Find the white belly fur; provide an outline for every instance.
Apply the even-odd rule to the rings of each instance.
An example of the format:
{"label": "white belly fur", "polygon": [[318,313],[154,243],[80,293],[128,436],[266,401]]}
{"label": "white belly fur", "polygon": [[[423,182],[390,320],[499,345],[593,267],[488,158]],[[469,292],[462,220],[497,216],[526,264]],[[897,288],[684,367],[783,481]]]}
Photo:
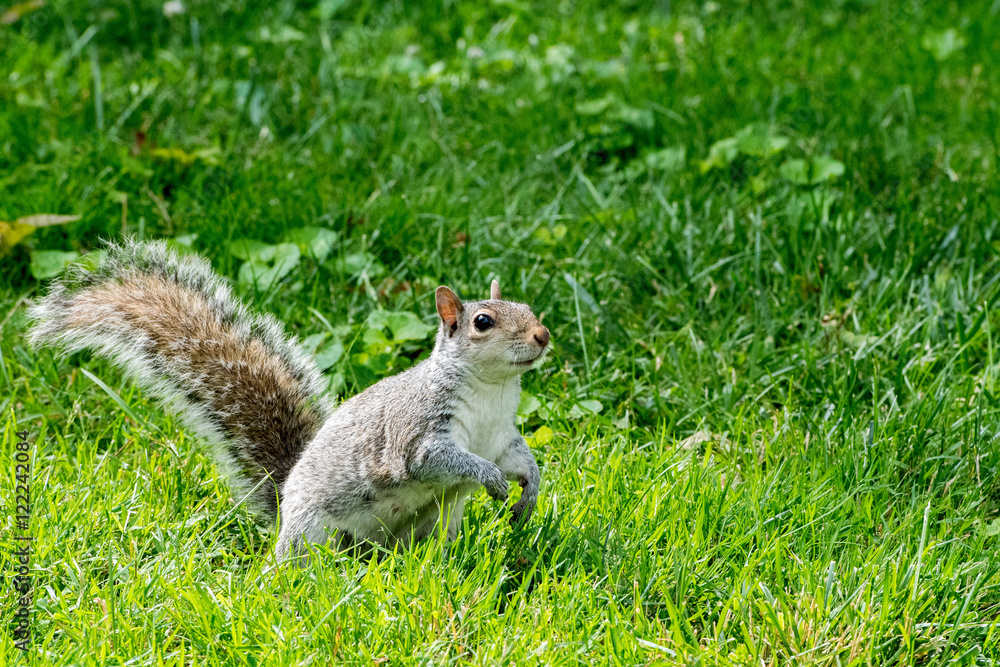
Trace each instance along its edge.
{"label": "white belly fur", "polygon": [[519,400],[520,386],[516,379],[501,385],[497,385],[474,382],[470,385],[469,401],[458,401],[451,427],[451,436],[456,445],[465,450],[492,462],[497,462],[509,444],[514,434],[513,420]]}

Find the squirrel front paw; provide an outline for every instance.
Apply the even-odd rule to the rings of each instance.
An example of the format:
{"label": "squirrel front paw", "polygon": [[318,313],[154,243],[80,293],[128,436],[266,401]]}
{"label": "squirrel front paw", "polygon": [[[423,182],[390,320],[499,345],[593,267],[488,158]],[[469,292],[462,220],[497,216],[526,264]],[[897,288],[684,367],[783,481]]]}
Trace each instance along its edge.
{"label": "squirrel front paw", "polygon": [[530,518],[537,503],[538,491],[538,482],[533,482],[526,478],[519,480],[523,490],[520,500],[511,508],[511,516],[510,521],[511,525],[525,524]]}
{"label": "squirrel front paw", "polygon": [[509,486],[505,475],[498,466],[490,462],[485,469],[481,483],[485,488],[488,494],[495,500],[504,501],[508,498],[509,492]]}

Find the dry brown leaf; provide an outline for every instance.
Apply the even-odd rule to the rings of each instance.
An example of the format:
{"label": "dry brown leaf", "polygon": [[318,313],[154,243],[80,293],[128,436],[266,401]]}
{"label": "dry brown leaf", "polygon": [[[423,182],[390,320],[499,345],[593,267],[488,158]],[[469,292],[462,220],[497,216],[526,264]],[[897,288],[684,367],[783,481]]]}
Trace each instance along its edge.
{"label": "dry brown leaf", "polygon": [[76,215],[42,214],[34,214],[36,215],[25,216],[18,219],[15,223],[29,225],[37,228],[58,225],[79,220],[82,216]]}
{"label": "dry brown leaf", "polygon": [[17,4],[11,7],[0,16],[0,24],[9,25],[14,23],[22,17],[45,6],[46,4],[45,0],[29,0],[29,1]]}
{"label": "dry brown leaf", "polygon": [[21,217],[13,222],[0,221],[0,257],[4,256],[16,245],[37,228],[62,224],[79,220],[81,216],[75,215],[40,214]]}
{"label": "dry brown leaf", "polygon": [[713,438],[712,433],[705,431],[698,431],[679,442],[678,447],[682,449],[692,449],[704,442],[712,440]]}

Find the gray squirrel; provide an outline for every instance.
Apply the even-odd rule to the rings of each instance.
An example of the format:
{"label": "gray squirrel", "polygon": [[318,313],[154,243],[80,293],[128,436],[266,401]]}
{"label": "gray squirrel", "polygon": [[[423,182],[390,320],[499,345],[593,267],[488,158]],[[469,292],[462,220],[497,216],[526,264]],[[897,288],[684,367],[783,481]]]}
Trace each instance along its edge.
{"label": "gray squirrel", "polygon": [[550,336],[527,305],[502,300],[498,283],[493,281],[489,300],[462,302],[449,287],[437,287],[436,306],[440,322],[431,356],[396,376],[387,377],[334,408],[324,393],[324,381],[314,362],[272,315],[251,314],[204,258],[176,256],[164,241],[110,243],[105,258],[95,267],[72,266],[28,311],[31,346],[52,346],[67,354],[85,348],[112,360],[195,433],[212,443],[216,461],[239,499],[245,497],[260,518],[273,524],[280,517],[275,553],[280,559],[302,554],[306,542],[323,544],[335,536],[336,547],[365,551],[377,546],[390,548],[428,537],[443,523],[449,540],[456,537],[467,496],[481,484],[493,499],[506,501],[510,480],[522,485],[521,499],[511,507],[511,522],[527,522],[536,504],[540,479],[537,463],[513,421],[520,395],[520,377],[548,351]]}

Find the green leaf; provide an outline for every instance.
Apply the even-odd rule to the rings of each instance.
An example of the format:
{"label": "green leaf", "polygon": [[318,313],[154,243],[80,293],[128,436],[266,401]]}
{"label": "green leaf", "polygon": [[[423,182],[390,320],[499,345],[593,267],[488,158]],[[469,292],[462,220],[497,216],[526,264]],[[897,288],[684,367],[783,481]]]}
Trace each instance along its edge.
{"label": "green leaf", "polygon": [[237,258],[246,261],[257,260],[264,261],[268,261],[273,258],[274,246],[258,241],[250,239],[239,239],[229,244],[230,253]]}
{"label": "green leaf", "polygon": [[737,146],[740,152],[751,156],[764,157],[775,154],[783,150],[789,144],[789,139],[775,133],[773,127],[765,124],[755,123],[740,130],[735,136],[737,140]]}
{"label": "green leaf", "polygon": [[314,334],[307,337],[299,343],[302,348],[311,355],[315,356],[318,348],[328,336],[329,334],[325,332]]}
{"label": "green leaf", "polygon": [[530,436],[526,436],[525,439],[529,446],[535,447],[544,445],[552,440],[554,436],[552,429],[547,426],[541,426]]}
{"label": "green leaf", "polygon": [[678,146],[666,148],[647,154],[644,158],[645,164],[654,170],[660,171],[673,172],[679,171],[684,168],[686,156],[686,150],[684,146]]}
{"label": "green leaf", "polygon": [[169,247],[180,255],[195,254],[195,250],[193,246],[194,241],[198,238],[198,234],[188,234],[166,239],[166,242]]}
{"label": "green leaf", "polygon": [[611,117],[635,128],[648,131],[653,129],[655,123],[652,110],[648,109],[639,109],[622,103],[618,105],[610,115]]}
{"label": "green leaf", "polygon": [[98,268],[104,261],[107,255],[107,251],[102,249],[94,250],[82,256],[82,258],[78,261],[80,266],[88,270],[92,271]]}
{"label": "green leaf", "polygon": [[277,44],[286,44],[292,42],[298,42],[306,39],[306,35],[302,32],[289,25],[282,25],[273,29],[268,26],[261,27],[259,32],[260,40],[266,42]]}
{"label": "green leaf", "polygon": [[598,99],[589,100],[576,104],[575,109],[576,113],[586,116],[592,116],[599,115],[604,112],[618,101],[614,95],[608,95]]}
{"label": "green leaf", "polygon": [[783,177],[794,183],[804,185],[810,182],[809,170],[810,171],[808,162],[805,159],[797,158],[787,160],[780,166],[780,172]]}
{"label": "green leaf", "polygon": [[268,246],[266,250],[260,248],[255,257],[241,266],[239,274],[239,283],[249,286],[261,291],[266,291],[292,271],[299,262],[301,255],[297,245],[290,243],[284,243],[274,246]]}
{"label": "green leaf", "polygon": [[363,271],[367,271],[369,276],[378,276],[383,272],[383,268],[371,254],[363,251],[361,252],[351,253],[335,261],[334,266],[338,271],[350,275],[360,274]]}
{"label": "green leaf", "polygon": [[517,411],[517,416],[526,417],[538,410],[541,406],[541,402],[538,398],[531,394],[524,392],[521,396]]}
{"label": "green leaf", "polygon": [[780,167],[780,172],[783,177],[794,183],[802,185],[817,184],[841,176],[845,170],[843,163],[829,156],[824,155],[817,157],[810,161],[798,158],[786,160]]}
{"label": "green leaf", "polygon": [[368,325],[361,336],[361,340],[367,350],[374,354],[384,352],[386,348],[389,344],[389,340],[382,326],[376,326]]}
{"label": "green leaf", "polygon": [[728,166],[739,155],[739,150],[737,140],[734,136],[717,141],[710,146],[708,158],[702,162],[702,172],[707,171],[713,168]]}
{"label": "green leaf", "polygon": [[387,328],[388,322],[389,311],[381,310],[372,310],[369,314],[366,320],[366,324],[369,328],[381,330]]}
{"label": "green leaf", "polygon": [[766,157],[780,152],[786,148],[789,142],[788,138],[777,134],[772,126],[761,123],[754,123],[739,130],[734,136],[722,139],[716,142],[710,147],[708,156],[702,163],[702,171],[706,172],[713,168],[728,166],[741,154],[757,157]]}
{"label": "green leaf", "polygon": [[813,159],[812,168],[812,182],[817,183],[832,179],[843,175],[845,171],[845,167],[843,163],[827,155],[822,155]]}
{"label": "green leaf", "polygon": [[282,243],[275,246],[273,259],[276,265],[283,262],[291,264],[284,273],[288,273],[300,260],[301,254],[297,246],[291,243]]}
{"label": "green leaf", "polygon": [[336,231],[318,227],[304,227],[290,230],[285,237],[287,241],[295,243],[303,254],[320,262],[324,261],[329,255],[335,246],[339,236]]}
{"label": "green leaf", "polygon": [[154,158],[168,162],[174,162],[183,167],[188,167],[200,160],[208,164],[218,164],[218,154],[220,151],[218,147],[209,147],[196,150],[189,152],[179,148],[174,147],[172,148],[155,148],[150,151],[150,155]]}
{"label": "green leaf", "polygon": [[580,116],[597,116],[608,112],[608,118],[618,121],[646,131],[653,129],[655,122],[653,112],[649,109],[633,107],[625,103],[612,93],[601,98],[587,100],[576,104],[574,109]]}
{"label": "green leaf", "polygon": [[409,340],[425,340],[435,327],[425,322],[413,312],[401,311],[394,312],[381,310],[371,311],[367,320],[367,325],[372,330],[382,331],[388,329],[392,334],[392,340],[399,342]]}
{"label": "green leaf", "polygon": [[418,57],[409,55],[390,55],[384,60],[381,70],[387,74],[421,74],[426,73],[427,69],[422,59]]}
{"label": "green leaf", "polygon": [[324,371],[338,362],[343,356],[345,349],[343,341],[338,338],[334,338],[331,342],[322,349],[319,353],[315,355],[315,361],[320,370]]}
{"label": "green leaf", "polygon": [[568,414],[571,419],[579,419],[600,413],[603,409],[603,406],[598,400],[588,399],[579,402],[573,405]]}
{"label": "green leaf", "polygon": [[67,252],[52,250],[36,250],[31,252],[30,270],[32,275],[38,280],[42,280],[54,277],[58,275],[62,272],[66,265],[74,261],[80,257],[79,253],[72,251]]}
{"label": "green leaf", "polygon": [[964,48],[966,44],[964,37],[960,35],[956,29],[951,28],[941,31],[930,31],[924,34],[921,43],[924,49],[929,50],[937,61],[944,61],[956,52]]}
{"label": "green leaf", "polygon": [[421,340],[426,339],[435,327],[423,321],[415,313],[404,311],[389,313],[386,318],[387,326],[391,330],[394,341],[417,340]]}
{"label": "green leaf", "polygon": [[344,8],[348,5],[348,0],[320,0],[315,10],[315,12],[320,19],[325,20],[332,18]]}

